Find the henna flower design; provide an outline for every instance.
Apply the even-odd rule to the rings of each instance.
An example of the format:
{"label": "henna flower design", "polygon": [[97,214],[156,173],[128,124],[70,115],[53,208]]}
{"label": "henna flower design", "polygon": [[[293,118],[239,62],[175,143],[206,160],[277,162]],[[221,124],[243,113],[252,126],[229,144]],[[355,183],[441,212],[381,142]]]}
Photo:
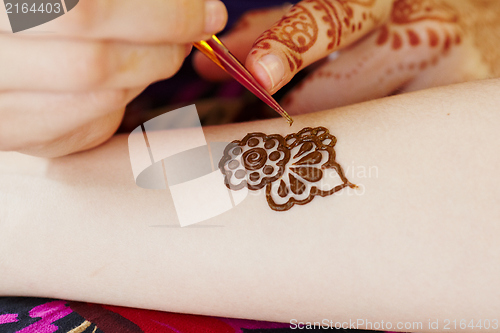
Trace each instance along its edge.
{"label": "henna flower design", "polygon": [[284,138],[279,135],[273,135],[267,136],[262,133],[250,133],[240,141],[235,141],[227,146],[223,157],[219,163],[219,167],[225,177],[226,186],[231,189],[237,190],[246,186],[251,190],[258,190],[266,186],[266,198],[271,209],[278,211],[285,211],[297,204],[303,205],[312,201],[315,196],[328,196],[348,186],[355,187],[346,178],[341,167],[335,160],[335,150],[336,139],[325,127],[305,128],[297,133],[291,134]]}
{"label": "henna flower design", "polygon": [[283,137],[279,135],[273,135],[267,136],[262,133],[251,133],[246,136],[240,141],[234,141],[225,148],[224,155],[219,164],[219,168],[225,176],[225,182],[229,189],[237,190],[246,186],[251,190],[258,190],[281,177],[284,172],[286,164],[290,157],[290,153],[285,146]]}

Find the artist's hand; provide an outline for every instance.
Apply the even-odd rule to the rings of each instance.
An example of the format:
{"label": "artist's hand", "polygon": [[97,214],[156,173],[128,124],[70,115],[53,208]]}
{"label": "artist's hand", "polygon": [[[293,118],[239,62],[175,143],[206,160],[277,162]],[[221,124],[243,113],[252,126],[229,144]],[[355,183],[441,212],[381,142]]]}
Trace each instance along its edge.
{"label": "artist's hand", "polygon": [[[496,46],[500,41],[500,24],[497,18],[500,11],[500,1],[494,0],[306,0],[293,7],[287,14],[257,39],[246,60],[246,65],[269,91],[275,92],[285,85],[296,73],[317,60],[325,59],[308,68],[308,77],[285,97],[282,104],[289,113],[295,114],[335,107],[390,95],[395,92],[406,92],[441,85],[489,77],[500,76],[500,52]],[[246,42],[245,35],[238,31],[226,38],[234,44]],[[235,44],[233,49],[243,49]],[[243,18],[248,22],[251,27],[252,21]],[[324,58],[338,49],[332,56]],[[253,32],[255,28],[245,28]]]}
{"label": "artist's hand", "polygon": [[35,155],[55,157],[93,147],[108,139],[116,130],[122,118],[126,104],[152,82],[170,77],[176,72],[191,49],[190,42],[206,38],[222,29],[227,21],[227,12],[221,1],[214,0],[125,1],[119,0],[84,0],[65,15],[28,31],[12,34],[6,12],[0,9],[0,150],[13,150]]}

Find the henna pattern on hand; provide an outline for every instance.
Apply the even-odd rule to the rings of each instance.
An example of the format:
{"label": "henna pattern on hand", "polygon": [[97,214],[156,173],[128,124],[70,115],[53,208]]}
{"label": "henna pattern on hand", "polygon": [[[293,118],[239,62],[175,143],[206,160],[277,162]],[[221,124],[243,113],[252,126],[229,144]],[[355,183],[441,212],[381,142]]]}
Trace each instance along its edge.
{"label": "henna pattern on hand", "polygon": [[[318,195],[324,197],[339,191],[346,187],[356,187],[348,181],[341,167],[335,160],[335,150],[336,139],[325,127],[305,128],[299,132],[284,137],[276,134],[268,136],[262,133],[248,133],[241,141],[235,140],[225,148],[224,155],[219,163],[219,167],[224,176],[226,186],[230,189],[237,190],[246,187],[251,190],[258,190],[266,187],[266,197],[270,208],[276,211],[287,211],[296,204],[303,205],[310,202]],[[335,172],[335,177],[331,178],[329,173]]]}
{"label": "henna pattern on hand", "polygon": [[[458,23],[459,21],[457,12],[445,2],[440,0],[396,0],[394,3],[391,18],[391,23],[382,27],[377,40],[377,45],[382,46],[391,41],[393,50],[401,49],[404,43],[400,28],[407,26],[406,31],[406,39],[409,45],[414,46],[420,45],[422,38],[415,30],[411,28],[412,24],[423,21],[432,22],[432,21],[450,24],[451,34],[448,30],[444,31],[444,37],[442,43],[442,52],[447,53],[453,44],[460,44],[462,38]],[[437,48],[440,44],[440,34],[432,27],[428,27],[426,30],[430,48]],[[392,25],[396,29],[391,29]]]}
{"label": "henna pattern on hand", "polygon": [[[271,49],[270,41],[274,41],[282,44],[286,47],[285,53],[291,72],[301,69],[303,64],[302,55],[314,46],[317,41],[319,32],[318,23],[315,17],[319,17],[331,27],[326,32],[327,36],[330,41],[327,46],[327,50],[333,50],[333,48],[340,45],[343,34],[343,28],[353,32],[362,28],[362,22],[353,22],[354,12],[353,5],[361,6],[368,9],[374,6],[376,0],[305,0],[294,6],[289,13],[284,16],[278,23],[259,37],[254,44],[253,48],[265,50]],[[362,20],[376,20],[372,14],[364,12],[362,16]]]}
{"label": "henna pattern on hand", "polygon": [[[393,5],[390,22],[381,27],[375,39],[376,45],[380,47],[390,47],[392,51],[397,52],[405,46],[416,47],[429,47],[432,52],[428,52],[428,56],[418,62],[399,63],[392,65],[379,75],[378,83],[383,83],[385,77],[389,77],[396,72],[424,70],[431,66],[437,65],[441,57],[447,55],[453,46],[461,44],[462,40],[462,29],[457,11],[442,0],[396,0]],[[342,68],[343,73],[320,69],[311,74],[297,86],[295,92],[300,91],[303,86],[314,80],[322,78],[340,80],[349,79],[357,75],[367,61],[370,55],[364,55],[355,66]],[[292,96],[290,93],[284,101],[285,105],[292,103]],[[428,24],[424,28],[415,29],[414,24]],[[444,23],[438,25],[432,23]]]}

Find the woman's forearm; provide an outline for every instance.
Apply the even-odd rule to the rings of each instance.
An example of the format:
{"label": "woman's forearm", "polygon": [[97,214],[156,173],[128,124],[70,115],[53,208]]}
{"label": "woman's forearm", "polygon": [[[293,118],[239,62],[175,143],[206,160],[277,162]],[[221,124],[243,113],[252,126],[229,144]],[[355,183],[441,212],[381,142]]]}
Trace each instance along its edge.
{"label": "woman's forearm", "polygon": [[203,129],[208,142],[240,140],[249,132],[286,135],[306,127],[325,126],[337,138],[336,157],[350,182],[359,186],[356,190],[346,188],[331,196],[317,197],[308,204],[279,212],[270,209],[263,193],[249,196],[232,210],[192,227],[180,229],[169,190],[142,190],[134,183],[125,136],[119,136],[95,150],[53,160],[46,160],[9,153],[0,153],[0,294],[56,297],[172,311],[282,321],[345,321],[423,322],[417,331],[429,331],[428,322],[438,320],[441,331],[446,320],[496,320],[500,311],[500,290],[498,286],[500,251],[499,167],[500,81],[494,80],[447,87],[297,117],[291,128],[281,119]]}

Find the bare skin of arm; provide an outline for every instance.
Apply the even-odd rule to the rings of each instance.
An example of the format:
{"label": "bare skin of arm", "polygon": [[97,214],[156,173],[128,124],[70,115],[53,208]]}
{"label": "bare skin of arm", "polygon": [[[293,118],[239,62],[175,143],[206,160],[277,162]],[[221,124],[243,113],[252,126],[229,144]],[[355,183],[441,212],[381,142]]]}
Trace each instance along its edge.
{"label": "bare skin of arm", "polygon": [[[499,319],[500,295],[498,284],[500,253],[499,166],[500,80],[490,80],[439,88],[296,117],[292,129],[281,119],[209,128],[204,129],[208,142],[240,140],[249,132],[288,134],[306,127],[325,126],[338,140],[335,151],[350,180],[364,189],[361,195],[342,194],[315,198],[311,203],[282,212],[271,211],[263,195],[250,197],[232,210],[200,224],[186,228],[176,227],[175,211],[168,190],[143,190],[135,185],[129,161],[126,137],[118,136],[94,150],[52,160],[7,153],[0,154],[0,295],[45,296],[171,311],[288,322],[294,318],[301,321],[320,321],[325,318],[340,322],[360,319],[389,322],[422,322],[421,332],[430,331],[428,321],[440,320],[440,331],[444,320]],[[360,174],[361,167],[376,167],[377,173],[370,176]]]}

